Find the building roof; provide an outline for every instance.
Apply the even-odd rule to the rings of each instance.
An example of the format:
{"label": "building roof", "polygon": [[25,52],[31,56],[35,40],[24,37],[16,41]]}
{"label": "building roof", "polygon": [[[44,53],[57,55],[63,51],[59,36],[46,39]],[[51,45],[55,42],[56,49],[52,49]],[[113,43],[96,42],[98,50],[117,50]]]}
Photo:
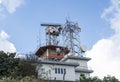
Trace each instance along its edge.
{"label": "building roof", "polygon": [[39,61],[36,63],[47,64],[60,65],[68,66],[72,66],[76,67],[79,66],[79,63],[74,63],[66,62],[54,61],[46,60],[43,60]]}
{"label": "building roof", "polygon": [[67,56],[62,59],[62,61],[64,61],[68,59],[73,59],[80,60],[84,60],[88,61],[92,59],[88,57],[76,56]]}
{"label": "building roof", "polygon": [[56,50],[56,48],[60,48],[65,54],[69,53],[69,50],[65,47],[52,45],[46,45],[48,46],[43,46],[38,49],[35,54],[35,55],[40,56],[48,49],[51,49]]}
{"label": "building roof", "polygon": [[79,72],[88,73],[92,73],[93,71],[94,70],[86,69],[77,68],[76,67],[75,72]]}

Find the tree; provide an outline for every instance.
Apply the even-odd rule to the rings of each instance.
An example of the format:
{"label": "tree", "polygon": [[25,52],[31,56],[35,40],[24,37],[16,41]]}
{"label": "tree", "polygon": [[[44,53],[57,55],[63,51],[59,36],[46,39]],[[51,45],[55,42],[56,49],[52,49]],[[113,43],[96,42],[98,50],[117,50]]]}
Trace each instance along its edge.
{"label": "tree", "polygon": [[99,78],[95,76],[96,77],[88,77],[88,78],[83,74],[81,74],[80,77],[80,82],[118,82],[120,81],[113,76],[109,76],[111,75],[106,76],[102,79],[99,79]]}
{"label": "tree", "polygon": [[10,76],[14,74],[14,70],[16,66],[18,63],[18,59],[14,59],[14,58],[16,54],[17,53],[6,53],[2,51],[0,51],[0,77],[9,76]]}
{"label": "tree", "polygon": [[36,70],[36,66],[34,64],[33,59],[31,60],[22,60],[18,58],[15,58],[16,53],[5,53],[4,51],[0,51],[0,78],[5,77],[10,77],[15,78],[19,76],[21,77],[21,78],[26,76],[30,76],[34,75],[35,77],[37,75]]}
{"label": "tree", "polygon": [[29,61],[33,61],[34,62],[39,60],[39,57],[34,54],[35,53],[30,52],[29,54],[25,54],[26,60]]}
{"label": "tree", "polygon": [[103,78],[103,82],[118,82],[120,81],[113,76],[108,75]]}
{"label": "tree", "polygon": [[18,64],[17,70],[16,71],[16,75],[19,76],[23,77],[28,76],[37,76],[36,67],[34,64],[35,63],[30,61],[24,60],[20,60]]}

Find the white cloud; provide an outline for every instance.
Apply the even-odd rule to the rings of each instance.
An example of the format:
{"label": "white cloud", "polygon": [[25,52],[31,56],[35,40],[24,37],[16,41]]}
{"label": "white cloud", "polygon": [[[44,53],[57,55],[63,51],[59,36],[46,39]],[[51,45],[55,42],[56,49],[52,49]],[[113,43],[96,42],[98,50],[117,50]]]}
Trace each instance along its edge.
{"label": "white cloud", "polygon": [[6,32],[2,30],[0,34],[0,38],[3,40],[7,40],[5,39],[9,38],[9,36]]}
{"label": "white cloud", "polygon": [[24,0],[3,0],[2,3],[5,8],[6,8],[9,13],[14,13],[19,6],[23,4]]}
{"label": "white cloud", "polygon": [[109,22],[110,26],[114,31],[115,33],[111,37],[104,39],[104,38],[100,40],[95,44],[93,45],[92,49],[85,53],[88,55],[88,56],[92,58],[92,59],[89,63],[92,67],[94,71],[93,75],[101,77],[108,75],[108,74],[111,75],[115,76],[120,79],[120,71],[119,73],[120,65],[120,0],[111,0],[111,4],[108,8],[107,7],[104,11],[101,17],[105,19]]}
{"label": "white cloud", "polygon": [[1,51],[10,52],[16,52],[16,48],[15,48],[14,44],[9,41],[8,40],[9,36],[6,32],[2,30],[1,32],[0,30],[0,51],[3,50]]}
{"label": "white cloud", "polygon": [[0,0],[0,5],[2,2],[2,0]]}
{"label": "white cloud", "polygon": [[0,17],[4,18],[5,16],[5,11],[7,11],[7,12],[12,14],[13,13],[15,12],[17,8],[21,6],[24,2],[24,0],[0,0]]}

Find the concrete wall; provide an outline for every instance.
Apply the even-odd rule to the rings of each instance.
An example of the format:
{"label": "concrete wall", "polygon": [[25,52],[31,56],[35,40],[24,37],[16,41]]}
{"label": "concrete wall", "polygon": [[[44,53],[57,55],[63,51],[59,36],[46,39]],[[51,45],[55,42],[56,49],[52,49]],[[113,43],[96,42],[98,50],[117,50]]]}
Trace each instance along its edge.
{"label": "concrete wall", "polygon": [[[42,74],[42,78],[47,79],[56,80],[54,79],[59,80],[63,80],[63,74],[59,73],[61,74],[56,74],[55,72],[55,68],[61,68],[59,69],[63,68],[61,69],[66,69],[65,80],[66,81],[75,81],[75,70],[74,66],[70,66],[60,65],[53,65],[47,64],[43,64],[42,67],[39,67],[38,65],[39,70],[38,68],[38,77],[40,78]],[[43,68],[42,72],[41,69],[41,68]]]}
{"label": "concrete wall", "polygon": [[79,68],[88,69],[87,62],[86,60],[78,60],[72,59],[68,59],[64,62],[70,62],[79,63],[79,66],[76,68]]}
{"label": "concrete wall", "polygon": [[[68,59],[64,62],[70,62],[79,63],[79,66],[75,67],[77,68],[81,69],[79,68],[84,69],[88,69],[87,62],[86,60],[78,60],[72,59]],[[75,80],[78,81],[79,81],[80,77],[80,74],[83,74],[87,77],[91,76],[90,75],[90,73],[85,73],[79,72],[75,72]]]}

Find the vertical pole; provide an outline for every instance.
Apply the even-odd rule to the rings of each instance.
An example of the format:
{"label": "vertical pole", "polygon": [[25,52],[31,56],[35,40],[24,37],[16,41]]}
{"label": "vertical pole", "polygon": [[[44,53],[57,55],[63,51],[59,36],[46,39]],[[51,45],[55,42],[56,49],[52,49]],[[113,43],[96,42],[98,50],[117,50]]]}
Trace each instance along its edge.
{"label": "vertical pole", "polygon": [[66,81],[65,80],[65,76],[66,74],[65,70],[63,76],[63,81],[62,82]]}
{"label": "vertical pole", "polygon": [[47,56],[47,60],[48,58],[48,54],[49,56],[48,48],[47,50],[47,54],[46,52]]}
{"label": "vertical pole", "polygon": [[45,29],[48,29],[48,33],[46,33],[46,45],[51,45],[51,38],[50,31],[50,27],[49,26]]}
{"label": "vertical pole", "polygon": [[70,29],[70,44],[71,52],[73,53],[74,52],[73,45],[73,32],[72,31],[74,30]]}

